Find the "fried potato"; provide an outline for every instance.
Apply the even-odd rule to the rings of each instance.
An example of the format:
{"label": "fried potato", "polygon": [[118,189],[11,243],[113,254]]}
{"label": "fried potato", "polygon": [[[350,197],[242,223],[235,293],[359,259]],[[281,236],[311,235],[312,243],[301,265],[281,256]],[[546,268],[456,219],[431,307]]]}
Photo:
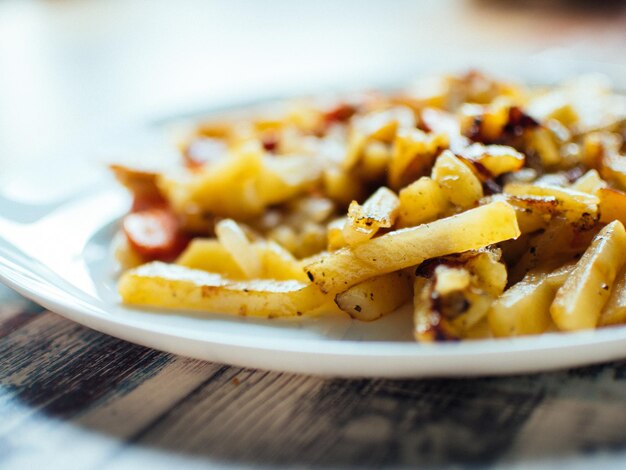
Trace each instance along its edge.
{"label": "fried potato", "polygon": [[518,171],[524,166],[525,160],[525,156],[510,146],[498,145],[484,145],[476,143],[464,149],[461,155],[465,158],[480,165],[493,177],[497,177],[505,173],[514,172]]}
{"label": "fried potato", "polygon": [[151,262],[122,274],[118,287],[122,300],[129,305],[223,313],[235,315],[270,318],[299,316],[313,311],[326,300],[314,285],[297,281],[280,281],[266,280],[236,281],[228,280],[219,275],[175,265],[158,262]]}
{"label": "fried potato", "polygon": [[617,275],[610,296],[601,313],[598,323],[599,326],[617,325],[618,324],[626,323],[626,265],[621,267],[621,269]]}
{"label": "fried potato", "polygon": [[372,141],[380,141],[386,143],[390,143],[394,140],[396,133],[399,129],[410,129],[415,128],[415,117],[413,111],[406,107],[394,107],[394,108],[378,111],[371,112],[355,120],[350,130],[346,155],[342,165],[345,170],[349,170],[357,165],[365,152],[368,143]]}
{"label": "fried potato", "polygon": [[323,187],[326,195],[332,200],[336,202],[341,206],[347,206],[353,200],[363,200],[365,193],[365,189],[362,183],[354,178],[353,174],[343,169],[333,167],[325,170],[323,174]]}
{"label": "fried potato", "polygon": [[552,196],[516,196],[505,194],[500,194],[483,199],[484,201],[491,200],[503,200],[515,207],[518,224],[522,233],[531,233],[546,228],[550,220],[562,213],[560,205],[556,198]]}
{"label": "fried potato", "polygon": [[465,268],[475,277],[475,284],[487,293],[495,297],[501,295],[505,288],[507,283],[507,271],[505,266],[501,261],[502,254],[500,250],[484,250],[476,253],[467,260],[464,264]]}
{"label": "fried potato", "polygon": [[596,194],[599,198],[599,203],[600,221],[604,223],[609,223],[615,220],[619,220],[622,224],[626,224],[626,193],[612,188],[603,187],[598,189]]}
{"label": "fried potato", "polygon": [[229,279],[238,280],[242,280],[247,278],[247,276],[234,259],[230,253],[218,240],[214,239],[194,238],[176,261],[176,264],[192,269],[201,270],[219,274]]}
{"label": "fried potato", "polygon": [[510,194],[518,196],[528,196],[553,197],[559,202],[560,208],[567,219],[571,222],[581,225],[589,226],[594,224],[597,217],[598,205],[599,200],[597,196],[567,188],[545,185],[517,183],[509,183],[504,188],[504,192]]}
{"label": "fried potato", "polygon": [[507,290],[491,304],[488,314],[488,320],[491,331],[496,337],[526,335],[543,333],[551,326],[552,321],[549,310],[556,293],[571,272],[574,266],[569,264],[552,271],[541,269],[531,271],[520,281]]}
{"label": "fried potato", "polygon": [[261,214],[264,209],[264,205],[255,187],[255,182],[262,170],[263,163],[260,150],[254,146],[248,146],[193,174],[181,176],[160,174],[158,181],[159,188],[165,195],[176,212],[186,214],[193,211],[212,214],[224,217],[247,218]]}
{"label": "fried potato", "polygon": [[276,157],[267,155],[262,157],[262,170],[255,181],[255,190],[265,206],[286,201],[307,189],[322,177],[322,167],[317,160],[306,155],[283,155]]}
{"label": "fried potato", "polygon": [[625,96],[613,92],[603,82],[585,80],[557,87],[525,89],[473,72],[458,76],[445,76],[406,90],[357,92],[335,100],[325,97],[288,102],[227,115],[179,133],[180,168],[159,173],[112,165],[113,174],[133,194],[133,204],[117,238],[115,253],[125,270],[149,261],[176,261],[176,265],[149,264],[126,272],[119,285],[123,298],[134,304],[222,311],[266,317],[336,313],[365,321],[377,319],[412,299],[416,339],[426,341],[524,335],[626,323],[626,213]]}
{"label": "fried potato", "polygon": [[223,219],[215,227],[216,234],[219,241],[225,248],[241,269],[249,279],[257,279],[261,277],[262,267],[261,259],[249,240],[247,236],[240,226],[233,219]]}
{"label": "fried potato", "polygon": [[398,218],[398,227],[409,227],[429,222],[438,218],[447,212],[449,208],[449,203],[444,194],[439,184],[428,177],[424,176],[402,189],[399,194],[399,200],[400,204]]}
{"label": "fried potato", "polygon": [[600,188],[606,187],[606,182],[603,180],[595,169],[591,169],[578,179],[571,185],[571,189],[582,192],[595,195]]}
{"label": "fried potato", "polygon": [[307,266],[306,270],[309,277],[324,293],[338,293],[368,278],[416,265],[427,259],[480,248],[512,238],[520,235],[514,210],[509,204],[502,202],[494,202],[457,215],[415,227],[394,231],[355,246],[338,250]]}
{"label": "fried potato", "polygon": [[431,295],[433,286],[433,281],[422,277],[417,277],[414,282],[414,290],[413,297],[414,337],[419,342],[432,342],[436,340],[455,338],[455,332],[451,331],[446,323],[442,322],[441,315],[432,309],[432,299]]}
{"label": "fried potato", "polygon": [[519,281],[530,271],[546,263],[565,264],[582,255],[589,245],[596,233],[596,229],[586,230],[580,230],[563,219],[555,219],[544,231],[538,233],[530,238],[527,250],[509,271],[509,280],[514,283]]}
{"label": "fried potato", "polygon": [[475,328],[485,317],[493,297],[479,287],[479,280],[472,276],[466,267],[452,267],[440,264],[435,270],[432,279],[423,284],[416,281],[413,289],[422,289],[422,292],[414,291],[414,314],[415,336],[418,341],[427,342],[444,339],[467,338],[475,334]]}
{"label": "fried potato", "polygon": [[383,179],[386,173],[391,157],[391,149],[390,145],[380,141],[373,141],[367,143],[363,151],[362,159],[358,168],[359,175],[363,177],[367,181],[377,181]]}
{"label": "fried potato", "polygon": [[558,292],[550,309],[551,315],[555,323],[560,330],[574,330],[592,328],[596,326],[602,309],[608,300],[610,294],[610,290],[618,272],[624,264],[623,254],[626,250],[626,232],[621,222],[615,221],[601,230]]}
{"label": "fried potato", "polygon": [[327,248],[330,251],[332,251],[347,245],[343,232],[347,221],[347,217],[342,217],[334,220],[329,223],[327,227],[327,241],[328,239]]}
{"label": "fried potato", "polygon": [[392,191],[385,187],[380,187],[362,206],[355,201],[350,204],[348,211],[348,218],[343,228],[343,237],[347,244],[352,245],[365,241],[373,237],[380,228],[389,228],[394,224],[397,214],[399,206],[399,200],[397,195]]}
{"label": "fried potato", "polygon": [[[195,238],[177,260],[176,264],[190,268],[219,274],[228,279],[236,280],[253,279],[245,273],[227,248],[216,239]],[[250,247],[255,253],[260,263],[260,268],[257,279],[290,280],[306,281],[307,278],[299,263],[289,252],[273,241],[252,242]]]}
{"label": "fried potato", "polygon": [[472,170],[450,151],[444,151],[437,159],[432,171],[432,179],[437,182],[440,186],[444,195],[450,202],[459,207],[465,209],[475,206],[483,194],[482,184],[472,171]]}
{"label": "fried potato", "polygon": [[288,280],[296,280],[306,282],[307,277],[299,262],[295,259],[291,253],[278,244],[272,241],[255,242],[254,247],[261,259],[262,268],[261,279]]}
{"label": "fried potato", "polygon": [[248,219],[262,214],[269,205],[285,201],[296,196],[307,189],[322,177],[322,168],[317,160],[302,155],[276,156],[265,155],[259,143],[247,142],[230,151],[227,156],[201,168],[192,174],[181,177],[160,175],[158,181],[159,189],[165,194],[175,210],[183,215],[193,211],[238,219]]}
{"label": "fried potato", "polygon": [[358,284],[343,292],[336,295],[335,302],[341,310],[347,313],[353,318],[364,321],[372,321],[394,311],[412,298],[412,280],[405,272],[398,271],[369,279]]}
{"label": "fried potato", "polygon": [[532,145],[539,156],[543,165],[547,167],[553,167],[561,162],[561,158],[558,147],[551,132],[544,127],[533,129],[530,139]]}
{"label": "fried potato", "polygon": [[420,177],[428,175],[431,170],[436,157],[442,149],[446,149],[449,143],[447,136],[441,133],[432,134],[428,134],[418,129],[400,129],[394,141],[391,159],[389,164],[388,173],[388,183],[391,188],[397,190],[414,181]]}

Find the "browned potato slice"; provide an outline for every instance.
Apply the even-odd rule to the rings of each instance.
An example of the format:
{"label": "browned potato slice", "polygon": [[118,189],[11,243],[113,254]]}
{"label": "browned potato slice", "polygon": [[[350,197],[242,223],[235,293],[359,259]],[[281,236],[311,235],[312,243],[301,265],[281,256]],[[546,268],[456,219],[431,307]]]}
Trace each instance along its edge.
{"label": "browned potato slice", "polygon": [[598,325],[601,326],[605,326],[626,323],[626,264],[618,273],[609,298],[601,313]]}
{"label": "browned potato slice", "polygon": [[449,209],[449,203],[439,185],[430,178],[424,176],[401,190],[399,194],[400,205],[398,219],[398,225],[401,227],[407,227],[414,226],[434,220],[444,214]]}
{"label": "browned potato slice", "polygon": [[477,253],[475,256],[471,256],[464,264],[465,268],[475,276],[475,284],[487,293],[495,297],[501,294],[505,289],[507,282],[507,271],[505,266],[500,260],[502,255],[500,250],[495,250],[489,251],[485,250]]}
{"label": "browned potato slice", "polygon": [[559,202],[560,208],[568,220],[579,225],[589,226],[594,224],[597,217],[597,208],[599,200],[597,196],[567,188],[547,185],[516,183],[509,183],[504,188],[504,192],[510,194],[517,196],[528,196],[553,197]]}
{"label": "browned potato slice", "polygon": [[450,151],[444,151],[437,159],[432,171],[432,179],[439,184],[445,197],[452,203],[458,207],[466,209],[475,206],[478,201],[483,195],[482,184],[469,167],[464,163]]}
{"label": "browned potato slice", "polygon": [[527,251],[522,255],[509,272],[509,280],[514,283],[519,281],[530,271],[547,263],[551,263],[555,265],[566,263],[573,259],[581,256],[588,247],[596,233],[596,229],[582,231],[565,220],[556,218],[544,231],[533,236],[529,240]]}
{"label": "browned potato slice", "polygon": [[601,230],[574,269],[572,273],[557,293],[550,310],[551,315],[558,328],[562,330],[575,330],[595,327],[603,307],[609,298],[610,290],[618,272],[624,264],[624,254],[626,250],[626,232],[621,222],[615,221]]}
{"label": "browned potato slice", "polygon": [[448,325],[442,321],[441,315],[432,309],[432,299],[431,295],[433,286],[433,281],[422,277],[417,277],[414,282],[414,309],[413,313],[414,317],[414,333],[415,339],[419,342],[431,342],[444,339],[455,338],[455,332],[451,331],[447,329]]}
{"label": "browned potato slice", "polygon": [[491,197],[492,200],[503,200],[512,205],[515,209],[519,226],[522,233],[531,233],[546,227],[552,218],[562,213],[561,205],[555,197],[551,196],[516,196],[505,194],[502,194]]}
{"label": "browned potato slice", "polygon": [[193,310],[269,318],[298,316],[314,310],[325,302],[325,298],[314,285],[296,281],[279,281],[269,280],[235,281],[225,279],[220,275],[159,262],[152,262],[126,272],[119,281],[118,289],[123,301],[128,304],[133,305],[184,310]]}
{"label": "browned potato slice", "polygon": [[573,269],[573,265],[570,264],[551,272],[547,270],[535,270],[528,273],[523,280],[515,284],[496,299],[491,306],[488,315],[489,326],[494,336],[514,336],[544,333],[552,323],[549,310],[557,290],[562,285],[569,274]]}
{"label": "browned potato slice", "polygon": [[479,287],[480,281],[471,275],[466,267],[452,267],[441,265],[436,268],[432,279],[423,284],[416,281],[414,285],[414,289],[423,289],[414,293],[414,312],[415,336],[418,341],[425,342],[442,339],[465,338],[471,336],[476,337],[475,330],[479,323],[483,321],[494,298]]}
{"label": "browned potato slice", "polygon": [[514,208],[505,202],[494,202],[447,218],[415,227],[393,231],[350,248],[343,248],[324,257],[306,267],[308,276],[324,293],[338,293],[362,281],[375,276],[417,265],[427,259],[485,247],[520,235]]}
{"label": "browned potato slice", "polygon": [[524,166],[525,160],[525,156],[513,148],[508,146],[500,145],[491,145],[473,144],[463,151],[461,155],[466,158],[481,165],[491,176],[496,177],[509,172],[515,172],[519,170]]}
{"label": "browned potato slice", "polygon": [[351,202],[348,212],[348,218],[343,228],[343,238],[350,246],[371,239],[380,228],[388,228],[392,226],[395,221],[397,215],[399,204],[398,196],[392,191],[385,187],[380,187],[362,206],[355,201]]}
{"label": "browned potato slice", "polygon": [[397,190],[417,179],[430,173],[432,167],[436,157],[441,149],[447,148],[449,143],[446,135],[441,133],[435,134],[428,134],[418,129],[400,129],[394,141],[391,160],[389,164],[388,177],[389,186],[393,189]]}
{"label": "browned potato slice", "polygon": [[412,290],[411,278],[402,272],[393,272],[364,281],[352,287],[346,291],[336,295],[335,300],[340,309],[356,319],[364,321],[372,321],[394,311],[405,303],[411,298]]}

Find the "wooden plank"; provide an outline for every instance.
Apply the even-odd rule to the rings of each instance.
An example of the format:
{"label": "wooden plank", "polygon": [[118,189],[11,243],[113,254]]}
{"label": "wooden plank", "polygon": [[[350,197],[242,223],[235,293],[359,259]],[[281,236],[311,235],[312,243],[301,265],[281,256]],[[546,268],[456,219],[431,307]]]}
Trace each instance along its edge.
{"label": "wooden plank", "polygon": [[121,341],[82,327],[48,312],[9,334],[0,343],[0,451],[0,465],[36,468],[44,462],[48,468],[62,467],[69,457],[80,466],[90,467],[104,460],[127,440],[195,388],[221,366],[169,355]]}
{"label": "wooden plank", "polygon": [[[626,361],[561,372],[505,378],[454,380],[348,380],[319,378],[242,369],[172,356],[105,336],[46,312],[10,329],[0,342],[0,466],[15,468],[60,467],[70,461],[80,468],[187,468],[229,465],[378,467],[383,466],[517,466],[526,462],[529,457],[546,462],[563,455],[574,456],[591,468],[614,464],[626,458],[624,421],[626,417]],[[0,312],[4,320],[21,314]],[[591,456],[585,453],[590,447],[596,453]]]}

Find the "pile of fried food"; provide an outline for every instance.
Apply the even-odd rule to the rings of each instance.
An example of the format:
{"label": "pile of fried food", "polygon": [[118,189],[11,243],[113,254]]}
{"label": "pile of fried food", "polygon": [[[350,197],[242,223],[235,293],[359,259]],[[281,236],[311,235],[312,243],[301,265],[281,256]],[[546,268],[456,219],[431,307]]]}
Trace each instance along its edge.
{"label": "pile of fried food", "polygon": [[586,329],[626,323],[626,160],[624,141],[626,130],[626,97],[615,93],[601,77],[584,77],[555,87],[533,88],[501,81],[473,71],[463,75],[428,77],[401,91],[361,93],[339,99],[310,99],[278,104],[264,110],[209,120],[194,127],[180,144],[182,163],[176,171],[154,172],[113,165],[113,172],[134,196],[133,208],[123,221],[116,255],[125,268],[118,289],[125,304],[271,318],[344,313],[358,320],[373,321],[409,303],[414,317],[414,337],[420,341],[513,336]]}

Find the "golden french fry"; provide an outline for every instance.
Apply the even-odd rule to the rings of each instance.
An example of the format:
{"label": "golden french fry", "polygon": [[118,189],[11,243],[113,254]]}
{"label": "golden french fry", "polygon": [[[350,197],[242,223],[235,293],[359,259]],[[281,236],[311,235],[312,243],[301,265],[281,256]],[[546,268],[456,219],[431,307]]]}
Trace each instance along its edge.
{"label": "golden french fry", "polygon": [[626,260],[623,255],[626,250],[626,232],[621,222],[615,220],[600,231],[563,285],[557,292],[555,299],[549,311],[555,323],[560,330],[575,330],[595,327],[603,307],[609,298],[610,290],[618,272]]}
{"label": "golden french fry", "polygon": [[325,301],[324,297],[314,285],[296,281],[252,280],[248,281],[233,281],[225,279],[220,275],[159,262],[152,262],[126,272],[121,278],[118,285],[119,292],[124,302],[131,305],[184,310],[192,310],[269,318],[298,316],[314,310]]}
{"label": "golden french fry", "polygon": [[335,296],[335,301],[341,310],[347,313],[353,318],[364,321],[372,321],[394,311],[405,303],[411,298],[412,290],[412,283],[410,277],[399,271],[372,278],[362,282]]}
{"label": "golden french fry", "polygon": [[510,205],[504,202],[494,202],[457,215],[415,227],[393,231],[350,248],[346,247],[331,253],[306,267],[308,277],[325,293],[338,293],[362,281],[375,276],[417,265],[430,258],[481,248],[505,240],[517,237],[520,233],[514,210]]}

